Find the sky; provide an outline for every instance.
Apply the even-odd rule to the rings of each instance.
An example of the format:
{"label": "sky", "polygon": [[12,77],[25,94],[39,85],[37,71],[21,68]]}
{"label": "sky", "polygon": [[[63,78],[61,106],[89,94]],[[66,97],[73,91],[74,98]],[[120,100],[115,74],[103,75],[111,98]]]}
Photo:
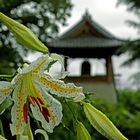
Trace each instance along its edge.
{"label": "sky", "polygon": [[[90,15],[91,15],[92,19],[102,26],[111,33],[117,37],[123,39],[134,39],[138,37],[137,31],[130,27],[126,24],[126,20],[137,20],[136,16],[132,13],[128,12],[125,5],[121,5],[118,7],[116,7],[117,0],[72,0],[72,2],[74,6],[71,13],[71,17],[67,20],[68,26],[66,27],[61,27],[60,30],[60,34],[62,34],[69,29],[79,21],[87,9]],[[130,84],[128,79],[130,75],[138,71],[139,67],[137,63],[136,63],[130,67],[120,67],[120,65],[124,60],[128,58],[128,54],[124,54],[118,57],[114,56],[113,59],[113,65],[115,73],[115,74],[119,74],[121,75],[119,79],[122,86],[126,87]],[[73,75],[77,75],[79,74],[80,66],[81,62],[82,64],[82,60],[76,60],[74,61],[70,60],[68,61],[69,65],[69,72]],[[99,73],[101,72],[102,74],[103,70],[102,65],[103,61],[98,62],[95,60],[90,60],[91,63],[95,65],[92,68],[92,74],[93,74],[98,71]]]}
{"label": "sky", "polygon": [[85,13],[86,9],[88,10],[94,20],[104,27],[109,31],[115,35],[121,38],[133,38],[137,37],[136,31],[128,26],[127,25],[125,21],[128,19],[132,19],[133,20],[137,19],[134,14],[130,13],[131,12],[126,11],[126,7],[125,5],[121,5],[117,7],[116,6],[117,0],[79,0],[72,0],[72,2],[74,5],[72,12],[72,16],[68,19],[68,25],[70,26],[61,28],[61,32],[63,32],[76,23],[82,16]]}

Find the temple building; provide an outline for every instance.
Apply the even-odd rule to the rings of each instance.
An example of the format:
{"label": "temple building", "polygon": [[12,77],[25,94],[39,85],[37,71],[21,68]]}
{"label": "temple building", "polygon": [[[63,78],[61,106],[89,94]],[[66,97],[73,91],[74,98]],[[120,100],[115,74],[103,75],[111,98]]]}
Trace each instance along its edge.
{"label": "temple building", "polygon": [[[88,12],[86,12],[82,17],[80,21],[79,21],[70,29],[62,35],[56,39],[55,39],[48,43],[48,46],[51,52],[55,52],[59,54],[62,54],[69,57],[65,59],[65,66],[68,71],[67,63],[68,59],[83,58],[84,60],[81,66],[81,76],[69,76],[65,78],[66,82],[72,82],[79,86],[83,87],[85,92],[94,93],[93,97],[98,98],[103,98],[109,100],[107,101],[116,102],[117,100],[117,96],[115,87],[114,82],[114,76],[112,64],[112,55],[115,55],[115,51],[120,47],[123,45],[124,41],[119,39],[110,33],[93,20]],[[89,61],[89,58],[103,59],[105,63],[105,74],[103,75],[96,75],[92,76],[91,73],[91,65]]]}

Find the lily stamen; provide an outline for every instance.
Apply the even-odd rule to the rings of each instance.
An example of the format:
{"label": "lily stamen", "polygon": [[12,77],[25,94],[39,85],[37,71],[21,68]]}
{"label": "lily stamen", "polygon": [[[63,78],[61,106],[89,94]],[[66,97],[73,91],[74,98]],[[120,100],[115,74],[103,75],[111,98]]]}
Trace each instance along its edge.
{"label": "lily stamen", "polygon": [[36,104],[36,102],[35,102],[33,97],[32,96],[28,96],[28,100],[34,107]]}
{"label": "lily stamen", "polygon": [[42,113],[46,121],[49,122],[49,119],[50,115],[48,109],[45,107],[41,108],[43,109]]}
{"label": "lily stamen", "polygon": [[28,111],[27,104],[24,104],[23,108],[23,112],[24,120],[27,125],[28,122]]}

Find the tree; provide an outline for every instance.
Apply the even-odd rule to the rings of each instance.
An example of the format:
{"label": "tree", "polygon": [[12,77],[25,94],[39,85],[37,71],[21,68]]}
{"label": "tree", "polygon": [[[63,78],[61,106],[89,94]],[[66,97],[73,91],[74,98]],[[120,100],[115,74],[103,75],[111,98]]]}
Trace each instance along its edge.
{"label": "tree", "polygon": [[[31,28],[33,32],[35,32],[42,42],[45,42],[50,39],[56,37],[59,30],[59,26],[62,25],[66,25],[66,19],[70,16],[70,12],[72,7],[71,1],[69,0],[18,0],[10,0],[6,1],[4,0],[0,0],[0,11],[9,16],[19,21],[23,24]],[[23,61],[23,52],[25,56],[25,50],[22,49],[15,41],[4,25],[0,24],[0,54],[1,58],[0,67],[0,74],[4,73],[9,74],[13,72]]]}
{"label": "tree", "polygon": [[[140,37],[139,39],[131,41],[132,40],[128,41],[120,50],[117,50],[122,53],[124,52],[128,52],[129,54],[129,58],[122,64],[126,65],[130,66],[133,62],[138,61],[139,63],[140,57]],[[127,10],[134,13],[137,16],[138,20],[139,21],[135,21],[127,20],[128,25],[134,27],[138,32],[139,34],[140,32],[140,1],[138,0],[118,0],[118,4],[126,4],[127,6]],[[140,72],[138,72],[134,74],[129,78],[133,80],[133,84],[135,84],[139,90],[140,82],[139,84],[140,80]]]}
{"label": "tree", "polygon": [[[127,51],[130,54],[128,60],[125,61],[124,64],[132,64],[134,61],[139,60],[140,60],[140,39],[136,39],[138,40],[129,41],[118,51],[122,52],[122,53]],[[126,4],[127,6],[127,10],[134,13],[138,18],[138,21],[132,21],[128,19],[127,21],[128,25],[134,27],[138,32],[139,34],[140,32],[140,1],[138,0],[118,0],[118,5],[121,4]]]}

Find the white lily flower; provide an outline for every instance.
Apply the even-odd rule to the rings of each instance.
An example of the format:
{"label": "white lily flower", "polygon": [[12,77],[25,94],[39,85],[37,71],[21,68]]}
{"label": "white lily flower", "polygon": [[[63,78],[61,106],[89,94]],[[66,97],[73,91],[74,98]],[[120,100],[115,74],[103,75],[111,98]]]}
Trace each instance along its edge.
{"label": "white lily flower", "polygon": [[53,132],[53,128],[58,125],[61,121],[62,117],[62,108],[61,103],[52,96],[52,94],[56,95],[60,97],[70,98],[81,97],[82,99],[85,97],[84,95],[81,87],[77,87],[73,84],[71,83],[65,84],[63,81],[52,78],[49,74],[50,73],[44,73],[44,71],[48,68],[50,63],[54,61],[54,58],[52,58],[47,55],[39,58],[28,66],[24,67],[22,67],[24,68],[19,70],[19,72],[14,78],[11,83],[2,81],[0,83],[0,103],[2,103],[9,94],[12,93],[12,98],[14,102],[14,104],[11,111],[12,123],[11,125],[10,123],[10,128],[13,136],[18,134],[22,135],[28,122],[28,116],[29,104],[33,115],[35,119],[41,122],[43,128],[50,133]]}

